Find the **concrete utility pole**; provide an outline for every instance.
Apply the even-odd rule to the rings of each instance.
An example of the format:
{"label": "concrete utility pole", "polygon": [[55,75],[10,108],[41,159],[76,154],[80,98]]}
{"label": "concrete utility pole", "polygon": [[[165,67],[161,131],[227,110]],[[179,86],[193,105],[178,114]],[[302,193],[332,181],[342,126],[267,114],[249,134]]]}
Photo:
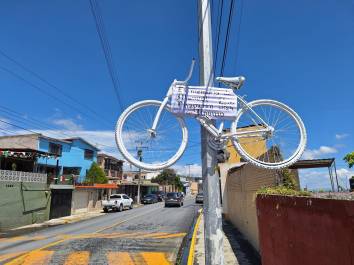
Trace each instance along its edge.
{"label": "concrete utility pole", "polygon": [[[201,126],[202,158],[202,176],[203,182],[204,206],[204,220],[205,242],[205,261],[207,265],[224,265],[223,241],[222,220],[222,212],[220,200],[219,176],[217,170],[216,151],[210,148],[208,144],[209,133]],[[199,0],[199,29],[200,41],[199,45],[200,59],[200,84],[206,86],[212,86],[214,77],[213,74],[213,60],[212,45],[211,22],[210,0]]]}
{"label": "concrete utility pole", "polygon": [[[143,148],[147,148],[148,147],[141,145],[143,144],[142,141],[137,141],[138,144],[136,148],[137,152],[137,155],[139,159],[139,161],[142,161],[143,159]],[[140,196],[141,184],[141,168],[139,168],[138,184],[137,199],[137,204],[140,204],[141,200]]]}
{"label": "concrete utility pole", "polygon": [[190,166],[194,164],[189,164],[191,163],[185,165],[189,166],[188,167],[189,171],[189,176],[188,174],[189,178],[189,181],[191,181],[191,175],[190,170]]}

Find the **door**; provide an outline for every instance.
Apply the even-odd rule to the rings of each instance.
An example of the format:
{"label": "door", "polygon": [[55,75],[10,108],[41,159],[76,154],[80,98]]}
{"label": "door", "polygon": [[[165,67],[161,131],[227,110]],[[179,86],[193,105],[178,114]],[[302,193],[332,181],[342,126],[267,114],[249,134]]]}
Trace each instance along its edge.
{"label": "door", "polygon": [[129,207],[130,205],[130,199],[127,195],[123,195],[123,199],[124,203],[123,201],[124,207]]}
{"label": "door", "polygon": [[70,189],[62,189],[64,190],[56,189],[52,189],[51,192],[51,202],[50,215],[50,219],[62,217],[71,215],[72,192],[72,190]]}

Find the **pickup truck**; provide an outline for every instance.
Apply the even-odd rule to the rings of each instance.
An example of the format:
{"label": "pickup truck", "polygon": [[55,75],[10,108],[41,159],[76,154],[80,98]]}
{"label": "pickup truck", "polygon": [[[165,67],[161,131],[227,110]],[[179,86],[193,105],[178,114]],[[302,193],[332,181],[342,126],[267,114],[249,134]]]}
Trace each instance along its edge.
{"label": "pickup truck", "polygon": [[122,209],[132,209],[133,207],[133,201],[130,197],[125,194],[111,194],[108,200],[103,200],[102,203],[103,208],[104,212],[108,212],[110,210],[118,211],[120,212],[124,210]]}

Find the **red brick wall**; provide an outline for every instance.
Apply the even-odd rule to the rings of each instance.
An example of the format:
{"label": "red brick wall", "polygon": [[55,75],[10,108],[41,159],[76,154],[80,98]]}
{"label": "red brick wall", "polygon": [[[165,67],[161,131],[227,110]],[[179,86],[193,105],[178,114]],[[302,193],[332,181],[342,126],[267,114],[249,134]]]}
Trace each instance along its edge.
{"label": "red brick wall", "polygon": [[299,197],[277,196],[272,195],[266,196],[262,195],[258,195],[256,201],[260,243],[260,249],[263,265],[354,265],[354,201],[350,201],[326,199]]}

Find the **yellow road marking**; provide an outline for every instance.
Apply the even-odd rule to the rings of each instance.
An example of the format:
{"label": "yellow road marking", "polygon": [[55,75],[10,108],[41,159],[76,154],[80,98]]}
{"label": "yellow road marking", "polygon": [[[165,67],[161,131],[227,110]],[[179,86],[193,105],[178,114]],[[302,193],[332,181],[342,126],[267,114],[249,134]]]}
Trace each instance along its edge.
{"label": "yellow road marking", "polygon": [[26,252],[22,255],[7,263],[4,265],[10,265],[21,264],[25,264],[23,263],[26,258],[27,257],[34,253],[40,252],[42,250],[58,244],[65,241],[65,239],[62,239],[45,245],[44,246],[33,250],[28,252]]}
{"label": "yellow road marking", "polygon": [[118,225],[126,222],[141,216],[148,214],[150,214],[150,213],[155,211],[161,209],[161,206],[160,208],[156,208],[150,211],[136,216],[132,216],[132,217],[122,221],[116,223],[110,226],[105,227],[96,231],[95,232],[95,233],[99,233],[103,231],[114,227]]}
{"label": "yellow road marking", "polygon": [[11,253],[0,255],[0,262],[6,261],[6,260],[14,258],[17,256],[18,256],[24,253],[25,252],[13,252],[15,253]]}
{"label": "yellow road marking", "polygon": [[89,263],[90,253],[89,251],[79,251],[77,252],[71,253],[68,257],[65,262],[65,265],[86,265]]}
{"label": "yellow road marking", "polygon": [[193,265],[194,263],[194,254],[196,238],[197,231],[199,226],[202,214],[203,214],[201,209],[200,212],[200,213],[196,222],[193,232],[192,239],[189,251],[188,262],[187,260],[187,265]]}
{"label": "yellow road marking", "polygon": [[167,235],[169,234],[165,232],[160,232],[158,233],[149,233],[141,236],[141,238],[153,237]]}
{"label": "yellow road marking", "polygon": [[28,255],[27,255],[20,260],[17,259],[13,261],[6,263],[6,265],[37,265],[41,264],[40,265],[48,264],[54,252],[55,251],[34,251],[36,252],[32,252]]}
{"label": "yellow road marking", "polygon": [[[56,241],[48,244],[44,246],[25,253],[22,255],[16,258],[10,262],[5,264],[7,265],[18,264],[22,264],[20,263],[15,263],[23,260],[32,253],[37,252],[39,251],[59,244],[66,240],[66,238],[62,238],[62,239]],[[92,233],[99,233],[105,230],[109,229],[126,222],[138,217],[148,214],[149,214],[154,211],[161,209],[161,207],[159,207],[142,214],[133,216],[132,217],[116,223],[112,225],[102,228]]]}
{"label": "yellow road marking", "polygon": [[19,241],[32,241],[45,239],[47,237],[39,236],[34,237],[22,236],[15,236],[17,237],[4,238],[0,238],[0,243],[14,242]]}
{"label": "yellow road marking", "polygon": [[177,233],[175,234],[170,234],[158,236],[153,236],[153,238],[160,239],[171,238],[178,237],[182,237],[186,235],[186,233]]}
{"label": "yellow road marking", "polygon": [[28,239],[26,240],[30,239],[26,236],[15,236],[17,237],[4,238],[0,238],[0,242],[5,242],[3,241],[7,242],[11,242],[20,240],[24,240]]}
{"label": "yellow road marking", "polygon": [[135,265],[135,264],[130,256],[128,252],[109,252],[107,255],[108,264],[111,265]]}
{"label": "yellow road marking", "polygon": [[141,255],[145,261],[147,265],[168,265],[172,264],[166,259],[165,253],[157,252],[142,252]]}

